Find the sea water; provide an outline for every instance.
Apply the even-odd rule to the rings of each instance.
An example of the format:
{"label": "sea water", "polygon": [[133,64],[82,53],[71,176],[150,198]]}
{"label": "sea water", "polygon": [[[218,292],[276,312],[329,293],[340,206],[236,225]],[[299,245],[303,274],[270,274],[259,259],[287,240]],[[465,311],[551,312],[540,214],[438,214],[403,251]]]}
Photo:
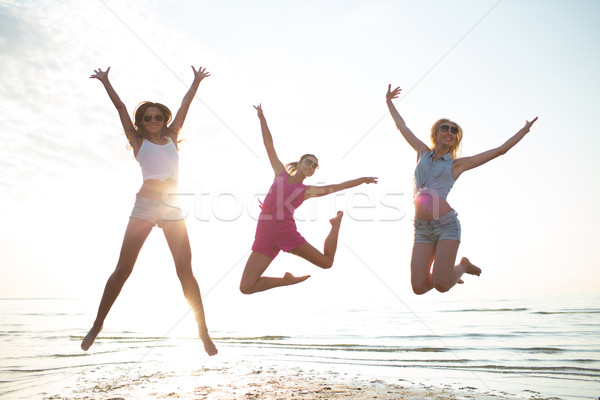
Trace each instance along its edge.
{"label": "sea water", "polygon": [[[174,328],[182,319],[175,315],[167,330],[160,319],[140,325],[123,322],[106,327],[89,352],[82,352],[79,345],[93,319],[96,303],[70,299],[0,299],[0,397],[10,399],[91,398],[87,394],[109,393],[118,385],[126,386],[132,398],[144,398],[147,382],[176,375],[190,385],[199,385],[203,370],[212,372],[210,382],[201,382],[206,387],[218,384],[219,371],[225,368],[254,369],[268,366],[316,371],[324,377],[350,375],[383,382],[471,387],[482,391],[523,398],[594,399],[600,397],[600,295],[530,297],[526,299],[486,299],[475,303],[460,300],[430,301],[421,296],[410,303],[373,304],[363,307],[290,307],[291,314],[282,314],[281,308],[263,309],[252,315],[242,309],[233,317],[215,321],[210,328],[220,354],[209,358],[203,352],[201,342],[194,338],[193,321],[183,322],[185,334]],[[162,325],[160,329],[147,328]]]}

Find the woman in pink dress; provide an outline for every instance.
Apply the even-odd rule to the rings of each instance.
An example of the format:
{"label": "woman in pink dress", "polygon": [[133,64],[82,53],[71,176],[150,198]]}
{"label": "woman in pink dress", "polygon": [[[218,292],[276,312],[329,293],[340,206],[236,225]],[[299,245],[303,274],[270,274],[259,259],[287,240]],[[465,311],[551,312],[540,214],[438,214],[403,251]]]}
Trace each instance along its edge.
{"label": "woman in pink dress", "polygon": [[275,174],[275,178],[267,195],[261,206],[262,210],[259,219],[252,251],[244,270],[240,285],[241,293],[248,294],[263,291],[276,287],[296,284],[307,279],[309,275],[296,277],[287,271],[283,277],[267,277],[262,274],[281,250],[297,255],[324,269],[330,268],[333,264],[336,251],[341,220],[344,213],[338,211],[336,217],[330,220],[331,230],[325,241],[323,253],[307,242],[297,230],[293,215],[294,211],[308,198],[322,196],[363,184],[377,183],[377,177],[364,177],[337,184],[322,186],[307,186],[303,184],[304,179],[313,175],[318,166],[318,159],[312,154],[304,154],[298,162],[289,163],[285,167],[277,156],[271,135],[261,105],[255,106],[260,120],[263,139],[271,165]]}

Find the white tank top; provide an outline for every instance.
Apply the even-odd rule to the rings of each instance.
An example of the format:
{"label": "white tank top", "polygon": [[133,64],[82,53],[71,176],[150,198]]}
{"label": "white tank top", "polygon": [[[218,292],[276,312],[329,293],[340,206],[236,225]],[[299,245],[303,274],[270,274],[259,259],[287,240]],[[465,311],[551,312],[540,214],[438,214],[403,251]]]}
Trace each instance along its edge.
{"label": "white tank top", "polygon": [[178,165],[179,157],[177,149],[171,138],[167,137],[168,143],[164,145],[158,145],[144,139],[136,157],[141,167],[144,181],[152,179],[159,180],[163,182],[170,178],[178,181]]}

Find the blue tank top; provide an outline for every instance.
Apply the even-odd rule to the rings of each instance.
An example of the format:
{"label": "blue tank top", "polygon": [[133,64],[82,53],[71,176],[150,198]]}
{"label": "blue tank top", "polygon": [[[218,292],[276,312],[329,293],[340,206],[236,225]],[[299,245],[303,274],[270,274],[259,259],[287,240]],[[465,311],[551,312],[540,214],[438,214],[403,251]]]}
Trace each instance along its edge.
{"label": "blue tank top", "polygon": [[414,180],[414,197],[416,198],[419,194],[426,193],[439,197],[445,201],[455,181],[452,175],[452,167],[454,158],[448,153],[434,161],[435,153],[431,150],[422,154],[416,165]]}

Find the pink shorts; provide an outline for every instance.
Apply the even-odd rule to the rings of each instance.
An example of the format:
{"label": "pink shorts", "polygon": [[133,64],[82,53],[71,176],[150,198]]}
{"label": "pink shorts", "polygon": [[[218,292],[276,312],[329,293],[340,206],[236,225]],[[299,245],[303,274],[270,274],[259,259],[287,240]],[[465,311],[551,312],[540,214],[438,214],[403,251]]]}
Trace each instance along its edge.
{"label": "pink shorts", "polygon": [[276,257],[281,250],[288,252],[298,247],[307,242],[306,240],[296,229],[294,221],[264,221],[260,220],[257,227],[254,244],[252,246],[252,250],[265,255],[272,259]]}

